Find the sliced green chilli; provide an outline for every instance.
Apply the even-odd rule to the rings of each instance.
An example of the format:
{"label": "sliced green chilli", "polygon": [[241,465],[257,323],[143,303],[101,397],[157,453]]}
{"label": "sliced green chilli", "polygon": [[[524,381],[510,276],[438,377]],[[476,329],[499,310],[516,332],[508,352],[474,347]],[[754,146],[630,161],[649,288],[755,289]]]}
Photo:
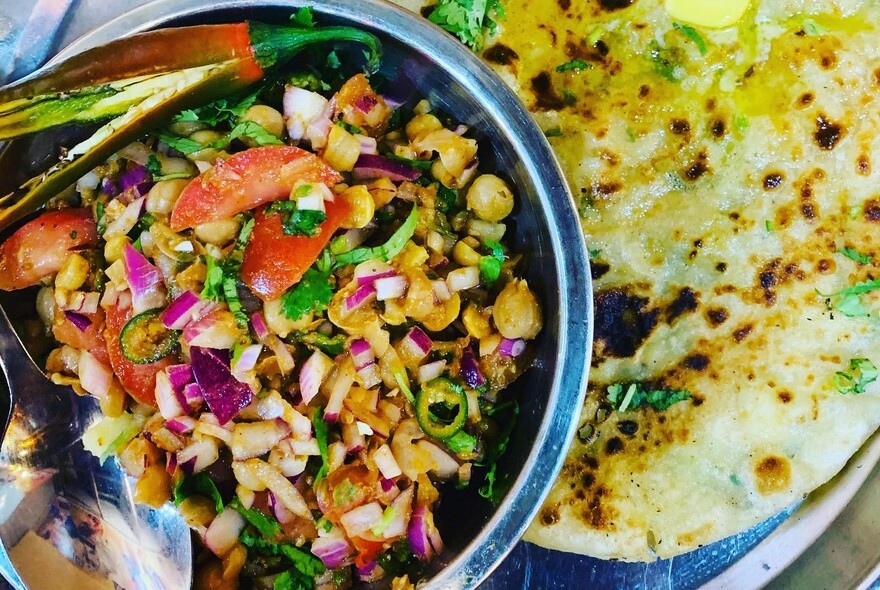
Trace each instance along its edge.
{"label": "sliced green chilli", "polygon": [[157,361],[177,351],[179,347],[178,336],[176,332],[165,327],[161,319],[161,308],[145,311],[131,318],[124,326],[119,336],[121,350],[126,358],[136,364],[149,364]]}
{"label": "sliced green chilli", "polygon": [[468,415],[468,406],[467,397],[462,387],[444,378],[438,378],[424,384],[416,396],[415,405],[417,421],[424,432],[430,436],[442,440],[447,439],[455,435],[463,429]]}

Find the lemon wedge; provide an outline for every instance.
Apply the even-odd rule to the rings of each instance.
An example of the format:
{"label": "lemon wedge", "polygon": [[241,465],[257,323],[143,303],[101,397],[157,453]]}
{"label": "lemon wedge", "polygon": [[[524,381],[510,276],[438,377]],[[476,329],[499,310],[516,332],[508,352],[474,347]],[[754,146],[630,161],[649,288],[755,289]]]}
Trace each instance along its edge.
{"label": "lemon wedge", "polygon": [[750,0],[665,0],[665,10],[675,19],[690,24],[710,28],[722,28],[731,26],[737,23],[748,8]]}

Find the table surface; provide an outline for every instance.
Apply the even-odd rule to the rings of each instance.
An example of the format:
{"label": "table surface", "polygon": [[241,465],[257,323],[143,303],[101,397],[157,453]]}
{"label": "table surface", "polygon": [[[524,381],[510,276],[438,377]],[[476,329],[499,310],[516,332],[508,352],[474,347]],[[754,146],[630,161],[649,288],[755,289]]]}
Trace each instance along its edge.
{"label": "table surface", "polygon": [[[747,533],[730,538],[687,555],[650,564],[616,564],[586,557],[550,551],[522,542],[516,545],[508,557],[482,586],[486,590],[500,590],[510,588],[536,589],[609,588],[649,589],[711,586],[711,579],[741,557],[786,517],[781,514]],[[131,8],[146,3],[141,0],[0,0],[0,79],[17,67],[43,53],[51,55],[88,31]],[[832,527],[805,553],[775,579],[767,588],[831,588],[854,587],[879,589],[878,583],[859,585],[861,579],[876,579],[867,572],[854,573],[847,557],[880,538],[880,518],[864,519],[864,513],[880,501],[880,471],[874,471],[854,500],[843,512]],[[37,7],[46,12],[67,10],[67,16],[55,27],[50,26],[24,40],[22,32]],[[14,57],[16,49],[26,45],[30,55]],[[681,571],[690,572],[682,578]]]}

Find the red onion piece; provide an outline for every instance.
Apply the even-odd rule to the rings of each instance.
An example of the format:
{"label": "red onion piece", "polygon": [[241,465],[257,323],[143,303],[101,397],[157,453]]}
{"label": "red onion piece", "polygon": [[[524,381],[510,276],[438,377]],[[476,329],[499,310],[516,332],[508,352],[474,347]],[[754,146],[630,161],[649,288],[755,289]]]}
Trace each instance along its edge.
{"label": "red onion piece", "polygon": [[190,322],[184,329],[182,335],[184,342],[191,346],[215,349],[231,349],[238,341],[239,333],[234,323],[229,320],[229,315],[216,307],[212,312],[205,315],[196,321]]}
{"label": "red onion piece", "polygon": [[246,346],[236,360],[232,368],[233,374],[241,374],[254,369],[263,346],[260,344]]}
{"label": "red onion piece", "polygon": [[358,134],[359,135],[354,136],[359,140],[361,145],[360,152],[362,154],[376,155],[378,153],[377,144],[377,140],[374,138]]}
{"label": "red onion piece", "polygon": [[345,310],[349,313],[359,308],[376,297],[376,291],[373,285],[365,285],[360,287],[359,287],[349,296],[345,299],[344,304]]}
{"label": "red onion piece", "polygon": [[135,315],[147,310],[165,305],[165,291],[160,271],[154,266],[139,252],[131,244],[126,244],[123,250],[123,261],[126,278],[131,292],[133,312]]}
{"label": "red onion piece", "polygon": [[380,484],[383,492],[387,492],[391,491],[394,486],[395,488],[395,482],[389,479],[382,478],[380,480]]}
{"label": "red onion piece", "polygon": [[502,339],[498,347],[498,351],[501,355],[515,358],[521,355],[526,350],[526,342],[522,339],[512,339],[502,338]]}
{"label": "red onion piece", "polygon": [[84,315],[78,312],[70,311],[65,310],[64,313],[67,319],[76,326],[79,330],[83,331],[87,330],[92,323],[91,319]]}
{"label": "red onion piece", "polygon": [[348,536],[353,537],[359,536],[375,526],[382,520],[384,510],[379,503],[375,501],[350,510],[340,517],[340,521]]}
{"label": "red onion piece", "polygon": [[177,456],[173,453],[168,453],[166,461],[166,471],[170,474],[168,475],[173,475],[177,467]]}
{"label": "red onion piece", "polygon": [[260,312],[255,312],[251,317],[251,326],[258,341],[263,341],[269,334],[269,330],[263,316]]}
{"label": "red onion piece", "polygon": [[400,276],[394,276],[385,278],[378,278],[374,284],[376,291],[377,300],[383,301],[400,298],[406,293],[407,285],[406,277]]}
{"label": "red onion piece", "polygon": [[334,569],[341,567],[346,559],[351,555],[351,548],[349,544],[341,534],[335,535],[331,535],[326,536],[315,539],[312,544],[311,551],[315,556],[319,557],[327,568]]}
{"label": "red onion piece", "polygon": [[361,154],[356,162],[352,172],[353,179],[358,182],[380,178],[387,178],[394,182],[413,181],[423,176],[421,171],[402,162],[381,155]]}
{"label": "red onion piece", "polygon": [[253,400],[254,395],[250,387],[237,380],[230,372],[228,351],[196,347],[192,346],[190,350],[193,374],[212,413],[216,415],[221,425],[225,424],[234,417]]}
{"label": "red onion piece", "polygon": [[168,375],[170,381],[175,390],[183,390],[186,385],[192,383],[194,379],[192,371],[191,365],[187,364],[179,364],[169,366],[165,369]]}
{"label": "red onion piece", "polygon": [[315,351],[309,359],[302,366],[299,377],[301,396],[302,394],[304,404],[308,404],[317,394],[320,386],[329,371],[332,367],[332,361],[320,351]]}
{"label": "red onion piece", "polygon": [[102,181],[101,188],[102,192],[112,198],[118,195],[120,191],[118,184],[110,178],[106,178]]}
{"label": "red onion piece", "polygon": [[137,195],[142,197],[149,189],[152,185],[152,176],[145,166],[136,164],[123,173],[119,180],[119,186],[122,192],[132,189],[140,190],[142,187],[146,188],[146,191]]}
{"label": "red onion piece", "polygon": [[291,523],[296,517],[293,513],[284,506],[277,498],[274,493],[270,491],[268,496],[269,504],[275,517],[282,525]]}
{"label": "red onion piece", "polygon": [[430,513],[425,506],[419,505],[412,512],[408,527],[407,536],[411,549],[418,559],[425,561],[429,560],[434,555],[434,551],[428,536],[428,520]]}
{"label": "red onion piece", "polygon": [[[328,103],[327,99],[319,94],[294,86],[286,86],[282,101],[282,107],[285,121],[289,136],[294,141],[299,141],[305,136],[309,125],[323,114]],[[326,115],[329,121],[329,114]]]}
{"label": "red onion piece", "polygon": [[353,341],[350,348],[350,354],[354,363],[356,371],[359,370],[375,362],[375,356],[369,343],[369,342],[364,339],[358,339]]}
{"label": "red onion piece", "polygon": [[378,279],[395,276],[398,274],[395,269],[383,261],[378,259],[372,259],[359,264],[354,268],[354,275],[358,286],[371,285]]}
{"label": "red onion piece", "polygon": [[187,416],[181,416],[168,420],[165,424],[165,428],[175,434],[187,434],[191,432],[195,429],[196,423],[195,419]]}
{"label": "red onion piece", "polygon": [[409,331],[402,341],[400,346],[401,350],[401,354],[406,356],[415,360],[420,360],[428,355],[433,345],[432,340],[420,328],[416,326]]}
{"label": "red onion piece", "polygon": [[197,383],[190,383],[184,386],[184,397],[191,408],[198,408],[205,401],[201,389]]}
{"label": "red onion piece", "polygon": [[354,454],[359,452],[365,448],[365,440],[358,428],[357,423],[353,421],[350,423],[342,423],[341,427],[342,431],[342,438],[346,447],[346,451],[350,454]]}
{"label": "red onion piece", "polygon": [[481,372],[470,348],[466,348],[463,353],[461,360],[461,374],[469,388],[478,388],[484,384],[485,380]]}
{"label": "red onion piece", "polygon": [[185,291],[171,302],[167,308],[162,312],[162,317],[163,325],[167,328],[177,330],[182,330],[187,327],[190,323],[198,320],[216,307],[214,303],[200,298],[197,294],[192,291]]}

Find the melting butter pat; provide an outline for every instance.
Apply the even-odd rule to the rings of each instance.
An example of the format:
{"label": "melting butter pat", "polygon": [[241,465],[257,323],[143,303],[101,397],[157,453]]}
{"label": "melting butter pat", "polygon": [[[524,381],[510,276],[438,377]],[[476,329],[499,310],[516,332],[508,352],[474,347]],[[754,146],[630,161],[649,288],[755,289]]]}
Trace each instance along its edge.
{"label": "melting butter pat", "polygon": [[693,25],[711,28],[722,28],[731,26],[737,23],[748,8],[750,0],[665,0],[665,10],[675,19]]}

